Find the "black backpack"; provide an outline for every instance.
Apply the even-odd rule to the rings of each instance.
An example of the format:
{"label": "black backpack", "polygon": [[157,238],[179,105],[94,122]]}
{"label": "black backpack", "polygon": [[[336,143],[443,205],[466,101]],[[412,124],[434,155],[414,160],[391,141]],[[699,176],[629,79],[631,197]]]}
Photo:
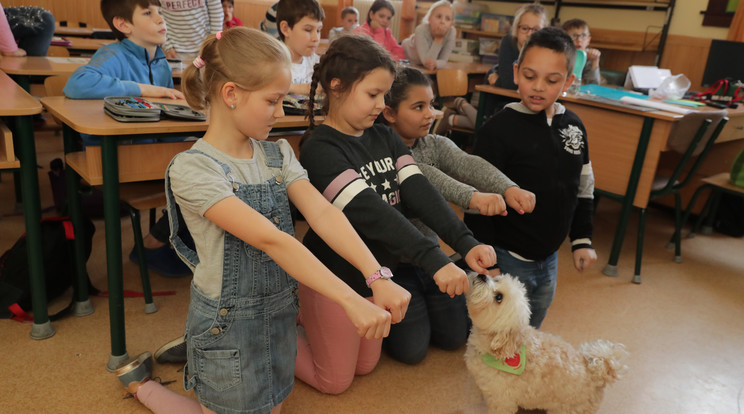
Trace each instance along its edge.
{"label": "black backpack", "polygon": [[[57,298],[73,285],[74,278],[73,245],[75,236],[72,224],[66,216],[41,219],[41,240],[47,302]],[[31,310],[31,292],[27,250],[26,235],[24,234],[13,246],[0,257],[0,318],[13,318],[18,311],[10,311],[11,307],[19,306],[22,310],[27,311]],[[92,239],[95,229],[94,225],[90,219],[85,218],[83,240],[85,262],[91,254],[92,244]],[[72,306],[68,306],[65,310],[49,317],[52,321],[67,313]],[[97,290],[93,287],[88,279],[90,294],[96,294]]]}

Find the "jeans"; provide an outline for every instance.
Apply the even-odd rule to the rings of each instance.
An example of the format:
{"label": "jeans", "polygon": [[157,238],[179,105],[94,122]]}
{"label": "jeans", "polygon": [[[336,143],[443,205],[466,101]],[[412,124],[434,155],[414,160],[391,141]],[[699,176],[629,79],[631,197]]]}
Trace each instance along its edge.
{"label": "jeans", "polygon": [[507,251],[494,246],[498,259],[499,268],[503,274],[507,273],[519,279],[525,286],[531,310],[530,325],[536,328],[540,327],[546,315],[548,308],[552,303],[557,284],[557,269],[558,261],[557,250],[543,260],[530,262],[518,259]]}
{"label": "jeans", "polygon": [[55,21],[54,17],[50,12],[39,7],[27,7],[9,7],[2,9],[5,13],[12,31],[13,35],[17,42],[19,47],[25,50],[28,56],[46,56],[55,28]]}
{"label": "jeans", "polygon": [[394,281],[411,293],[411,300],[405,318],[400,323],[392,325],[389,336],[383,340],[383,347],[390,356],[399,361],[411,365],[416,364],[423,360],[427,354],[430,343],[443,349],[450,350],[458,349],[466,343],[470,327],[470,322],[467,312],[464,295],[459,295],[451,298],[445,293],[441,292],[431,276],[427,274],[420,268],[409,264],[401,263],[395,271]]}

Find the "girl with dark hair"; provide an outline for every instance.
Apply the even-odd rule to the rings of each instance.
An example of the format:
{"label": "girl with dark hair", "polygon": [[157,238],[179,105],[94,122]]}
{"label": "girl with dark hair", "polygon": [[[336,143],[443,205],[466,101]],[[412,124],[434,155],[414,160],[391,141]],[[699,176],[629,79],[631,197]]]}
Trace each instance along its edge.
{"label": "girl with dark hair", "polygon": [[[374,122],[385,107],[384,97],[393,82],[396,68],[392,58],[370,38],[350,35],[334,41],[315,68],[310,95],[312,101],[319,84],[326,93],[323,123],[310,131],[301,149],[301,158],[313,185],[346,216],[382,265],[395,268],[402,258],[425,269],[441,291],[452,297],[462,294],[468,287],[467,277],[440,248],[438,243],[427,238],[411,224],[406,215],[419,218],[438,233],[450,246],[463,256],[472,269],[482,273],[497,261],[492,249],[479,243],[423,175],[404,144],[392,129]],[[381,340],[360,339],[334,304],[318,296],[301,284],[299,321],[307,335],[299,337],[296,377],[323,392],[337,394],[347,389],[356,375],[368,374],[377,364],[381,350]],[[335,253],[312,230],[302,240],[309,250],[358,293],[379,304],[375,289],[391,282],[392,273],[388,270],[373,274],[361,274]],[[404,315],[392,312],[392,323],[400,322]]]}
{"label": "girl with dark hair", "polygon": [[[383,112],[384,120],[399,134],[406,146],[410,148],[414,159],[425,176],[447,201],[460,207],[471,213],[490,216],[507,214],[507,206],[511,207],[511,214],[522,214],[531,212],[535,203],[534,194],[521,189],[500,171],[482,158],[468,154],[446,137],[428,133],[437,112],[432,105],[434,98],[430,78],[415,68],[400,68],[392,87],[386,96],[386,106]],[[400,323],[391,327],[391,333],[383,342],[384,349],[394,358],[407,364],[416,364],[426,356],[430,343],[447,350],[457,349],[466,343],[469,331],[468,316],[463,296],[453,298],[441,293],[434,282],[421,267],[403,262],[396,269],[396,281],[411,293],[412,297],[406,318]],[[423,233],[435,241],[439,240],[437,234],[418,219],[411,219],[412,223]]]}

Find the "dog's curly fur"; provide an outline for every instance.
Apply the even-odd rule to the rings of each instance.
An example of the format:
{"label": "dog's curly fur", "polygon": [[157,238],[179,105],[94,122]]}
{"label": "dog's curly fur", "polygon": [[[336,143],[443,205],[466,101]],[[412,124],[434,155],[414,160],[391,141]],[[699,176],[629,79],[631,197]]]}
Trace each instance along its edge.
{"label": "dog's curly fur", "polygon": [[[627,368],[622,361],[629,355],[623,345],[601,340],[581,344],[578,350],[557,336],[539,331],[529,326],[530,310],[524,286],[520,281],[508,275],[493,277],[470,274],[470,289],[466,296],[468,309],[473,325],[467,346],[465,357],[467,367],[484,396],[491,414],[516,413],[520,407],[527,409],[544,409],[551,413],[595,413],[598,409],[606,386],[618,379]],[[512,357],[522,345],[526,343],[526,364],[524,372],[520,375],[504,372],[486,365],[481,358],[487,352],[499,359]]]}

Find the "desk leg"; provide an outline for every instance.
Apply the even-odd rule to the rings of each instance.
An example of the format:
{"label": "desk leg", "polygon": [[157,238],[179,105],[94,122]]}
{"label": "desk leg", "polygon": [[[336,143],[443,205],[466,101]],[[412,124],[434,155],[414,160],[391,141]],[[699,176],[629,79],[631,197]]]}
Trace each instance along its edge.
{"label": "desk leg", "polygon": [[616,231],[608,263],[603,270],[604,274],[610,276],[618,276],[617,264],[628,222],[633,209],[633,203],[636,193],[650,138],[654,122],[653,118],[644,118],[644,120],[634,161],[631,171],[626,192],[623,198],[621,216]]}
{"label": "desk leg", "polygon": [[113,373],[121,363],[129,359],[126,349],[124,317],[122,257],[121,232],[121,224],[119,212],[118,142],[115,137],[102,137],[102,154],[105,230],[109,299],[110,330],[111,340],[111,354],[106,369]]}
{"label": "desk leg", "polygon": [[[15,171],[13,172],[14,178],[14,186],[16,194],[16,212],[24,213],[23,204],[22,178],[20,177],[21,173]],[[30,76],[24,75],[11,75],[12,79],[27,92],[30,92]],[[24,138],[18,134],[19,136],[14,135],[14,146],[19,149],[20,145],[19,141]],[[36,184],[36,188],[38,189],[38,184]],[[35,149],[34,151],[34,159],[35,157]]]}
{"label": "desk leg", "polygon": [[31,116],[18,116],[16,120],[16,130],[18,134],[21,182],[21,189],[24,202],[24,214],[27,238],[27,246],[31,289],[32,293],[32,306],[34,317],[30,338],[39,340],[48,338],[56,334],[48,318],[47,298],[46,294],[41,237],[41,212],[38,182],[37,162],[33,128],[33,121]]}
{"label": "desk leg", "polygon": [[[74,298],[72,311],[75,316],[86,316],[91,314],[95,311],[89,298],[88,279],[86,267],[86,261],[84,253],[83,237],[75,237],[74,245],[75,281]],[[82,208],[80,198],[80,177],[74,169],[69,167],[65,169],[67,193],[68,212],[76,234],[80,236],[85,229],[83,222]],[[63,128],[64,146],[65,155],[76,150],[75,140],[76,134],[65,124]]]}

